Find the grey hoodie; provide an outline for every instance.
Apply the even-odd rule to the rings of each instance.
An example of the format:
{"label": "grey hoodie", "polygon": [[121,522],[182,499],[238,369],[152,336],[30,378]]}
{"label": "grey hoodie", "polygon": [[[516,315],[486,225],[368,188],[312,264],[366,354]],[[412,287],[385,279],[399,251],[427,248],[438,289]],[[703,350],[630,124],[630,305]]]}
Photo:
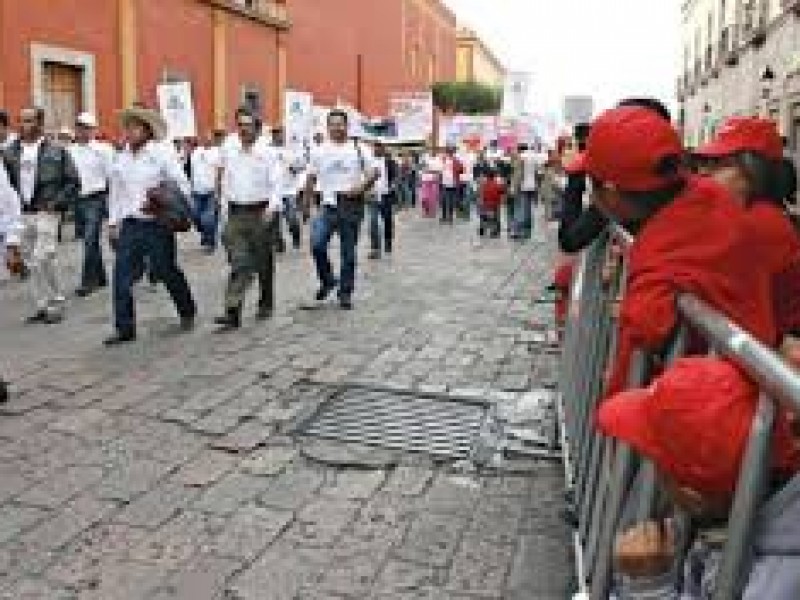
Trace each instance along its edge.
{"label": "grey hoodie", "polygon": [[[800,600],[800,476],[796,476],[793,480],[772,497],[763,507],[757,520],[754,541],[754,562],[742,600]],[[709,546],[701,535],[690,551],[687,561],[677,578],[668,574],[653,577],[641,578],[622,577],[616,598],[620,600],[710,600],[713,594],[713,586],[722,552]]]}

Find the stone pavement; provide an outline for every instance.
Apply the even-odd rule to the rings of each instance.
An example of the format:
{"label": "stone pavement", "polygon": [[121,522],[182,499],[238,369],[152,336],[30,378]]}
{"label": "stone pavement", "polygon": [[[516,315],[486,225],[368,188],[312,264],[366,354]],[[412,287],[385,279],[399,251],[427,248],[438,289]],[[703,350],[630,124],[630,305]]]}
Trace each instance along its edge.
{"label": "stone pavement", "polygon": [[[563,474],[559,463],[529,461],[518,471],[469,472],[421,456],[368,450],[369,461],[349,447],[289,436],[290,424],[329,395],[332,385],[373,382],[405,389],[471,390],[503,403],[524,392],[553,382],[556,357],[538,348],[530,323],[548,324],[552,307],[531,304],[531,296],[548,282],[550,261],[544,236],[524,246],[497,239],[473,249],[471,224],[448,228],[406,213],[400,219],[396,256],[380,262],[363,261],[355,312],[345,314],[332,307],[310,312],[299,307],[315,290],[307,254],[288,255],[279,262],[279,308],[272,322],[257,326],[249,317],[242,332],[225,337],[214,335],[210,321],[220,308],[224,271],[221,258],[200,255],[193,240],[184,241],[183,258],[200,305],[200,324],[193,333],[178,336],[167,294],[137,290],[141,339],[133,346],[105,351],[100,342],[110,331],[108,294],[71,302],[68,321],[53,327],[23,325],[24,291],[17,283],[0,282],[0,369],[13,383],[13,400],[0,413],[0,599],[161,600],[339,598],[410,599],[504,598],[553,600],[567,597],[571,563],[568,531],[560,520]],[[76,248],[68,250],[74,272]]]}

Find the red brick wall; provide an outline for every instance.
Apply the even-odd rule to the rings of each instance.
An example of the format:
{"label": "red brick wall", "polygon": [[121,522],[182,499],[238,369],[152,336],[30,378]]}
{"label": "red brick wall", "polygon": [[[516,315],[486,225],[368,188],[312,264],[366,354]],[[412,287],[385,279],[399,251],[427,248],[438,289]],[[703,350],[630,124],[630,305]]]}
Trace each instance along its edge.
{"label": "red brick wall", "polygon": [[245,19],[230,19],[227,37],[227,69],[228,91],[227,98],[228,122],[232,123],[233,113],[242,100],[242,89],[244,85],[253,85],[261,90],[263,117],[272,124],[277,117],[278,75],[278,34],[275,30]]}
{"label": "red brick wall", "polygon": [[[114,118],[114,111],[119,105],[121,96],[117,47],[117,25],[116,2],[108,0],[13,0],[0,2],[0,25],[0,69],[4,86],[4,103],[14,117],[22,106],[31,103],[32,99],[30,44],[34,42],[94,54],[97,79],[96,99],[99,115],[105,124]],[[77,18],[79,14],[86,18]]]}
{"label": "red brick wall", "polygon": [[[156,89],[166,70],[186,76],[191,81],[198,124],[202,132],[213,123],[213,13],[208,7],[191,0],[172,0],[168,2],[148,0],[137,0],[137,17],[138,48],[137,57],[137,84],[140,100],[156,106]],[[236,38],[229,36],[229,43]]]}

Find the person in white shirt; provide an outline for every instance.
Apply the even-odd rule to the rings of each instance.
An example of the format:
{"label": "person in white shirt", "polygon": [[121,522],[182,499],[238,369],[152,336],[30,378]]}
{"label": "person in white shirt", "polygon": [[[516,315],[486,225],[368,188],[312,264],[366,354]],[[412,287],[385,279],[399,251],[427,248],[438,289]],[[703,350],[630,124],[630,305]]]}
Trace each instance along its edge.
{"label": "person in white shirt", "polygon": [[517,197],[517,207],[516,214],[517,218],[515,235],[520,238],[529,239],[534,226],[533,213],[533,207],[537,202],[538,188],[542,170],[547,159],[528,145],[523,145],[519,160],[519,164],[522,172],[519,190]]}
{"label": "person in white shirt", "polygon": [[352,309],[352,296],[354,292],[359,228],[364,215],[364,205],[365,195],[378,179],[378,173],[374,166],[374,159],[371,152],[357,141],[348,139],[348,116],[346,111],[335,109],[328,114],[327,121],[329,140],[312,150],[305,192],[306,203],[310,202],[314,192],[314,184],[319,181],[321,196],[321,206],[311,225],[311,246],[320,286],[315,298],[320,302],[324,301],[337,286],[328,254],[328,247],[334,231],[339,234],[341,259],[341,272],[338,284],[340,308],[347,310]]}
{"label": "person in white shirt", "polygon": [[[396,161],[390,156],[385,146],[378,141],[374,146],[375,166],[378,171],[379,176],[373,189],[375,200],[369,204],[370,218],[370,236],[371,250],[368,258],[378,260],[381,256],[381,247],[388,254],[392,254],[394,231],[394,204],[396,203],[398,168]],[[381,244],[381,220],[383,224],[383,244]]]}
{"label": "person in white shirt", "polygon": [[84,257],[82,267],[81,282],[75,294],[81,297],[86,296],[107,285],[107,277],[102,254],[101,240],[102,224],[107,208],[108,182],[114,152],[110,145],[95,139],[97,120],[93,114],[83,113],[76,118],[75,141],[67,147],[81,179],[81,186],[76,205],[76,221],[79,213],[83,228]]}
{"label": "person in white shirt", "polygon": [[[298,250],[301,245],[301,225],[298,213],[298,197],[305,180],[304,172],[306,167],[305,160],[302,152],[287,146],[284,129],[280,127],[272,129],[273,145],[273,152],[279,168],[280,192],[282,204],[282,213],[290,232],[294,249]],[[285,251],[285,245],[279,217],[277,231],[277,250],[280,254]]]}
{"label": "person in white shirt", "polygon": [[6,170],[0,161],[0,247],[5,249],[7,267],[12,274],[19,273],[22,267],[22,257],[20,251],[20,236],[22,229],[22,216],[20,199],[16,191],[11,185]]}
{"label": "person in white shirt", "polygon": [[44,137],[44,111],[37,107],[27,107],[20,112],[20,136],[3,153],[7,173],[12,186],[19,195],[22,203],[22,222],[21,245],[24,262],[30,271],[29,286],[34,312],[27,320],[30,324],[51,324],[60,322],[64,316],[66,302],[61,282],[61,270],[58,259],[59,213],[65,211],[74,201],[80,187],[80,179],[73,162],[67,150]]}
{"label": "person in white shirt", "polygon": [[190,184],[180,164],[165,153],[161,142],[166,134],[166,123],[157,111],[139,107],[134,107],[121,112],[120,116],[127,140],[126,148],[116,156],[111,169],[109,207],[109,236],[116,251],[113,284],[113,305],[115,334],[104,341],[108,347],[133,341],[136,337],[135,309],[132,289],[146,259],[155,276],[165,285],[177,309],[182,331],[193,329],[196,313],[196,306],[184,272],[178,267],[176,236],[164,217],[164,209],[169,203],[170,186],[177,188],[176,192],[189,197]]}
{"label": "person in white shirt", "polygon": [[254,277],[258,276],[259,296],[256,318],[260,321],[271,317],[274,307],[274,277],[275,271],[274,248],[277,218],[281,207],[279,169],[273,152],[268,148],[258,145],[258,121],[248,108],[239,108],[235,113],[238,143],[227,144],[222,153],[221,197],[226,204],[228,217],[222,237],[230,265],[230,273],[225,294],[225,314],[216,319],[220,332],[228,332],[241,328],[241,316],[246,293]]}
{"label": "person in white shirt", "polygon": [[202,140],[200,144],[192,151],[190,159],[193,208],[193,215],[196,228],[200,233],[200,243],[205,252],[212,255],[215,251],[217,244],[219,217],[219,200],[216,195],[218,172],[221,166],[221,146],[223,134],[219,132],[214,132]]}

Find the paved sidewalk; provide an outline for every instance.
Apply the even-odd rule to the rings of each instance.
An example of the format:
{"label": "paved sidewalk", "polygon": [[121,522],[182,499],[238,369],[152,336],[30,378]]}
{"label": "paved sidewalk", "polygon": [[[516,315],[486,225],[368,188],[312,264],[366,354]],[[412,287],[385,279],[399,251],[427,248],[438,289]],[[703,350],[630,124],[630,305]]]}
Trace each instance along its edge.
{"label": "paved sidewalk", "polygon": [[[380,600],[495,598],[554,600],[566,598],[571,562],[568,531],[557,516],[562,505],[563,472],[559,463],[528,461],[516,472],[474,474],[418,455],[363,449],[289,436],[289,428],[339,386],[355,382],[400,388],[477,393],[501,403],[515,401],[523,392],[553,383],[557,359],[538,345],[530,323],[549,324],[551,306],[531,304],[532,295],[546,285],[552,264],[543,236],[525,245],[494,239],[474,249],[471,225],[461,223],[449,228],[405,213],[400,220],[396,255],[380,262],[362,261],[354,312],[344,313],[333,307],[310,311],[299,308],[316,290],[310,260],[305,252],[281,258],[278,270],[278,311],[272,322],[256,325],[250,312],[240,333],[218,337],[210,323],[221,307],[224,272],[221,256],[207,258],[188,240],[182,255],[201,309],[198,329],[180,336],[166,291],[137,290],[141,340],[131,346],[105,351],[101,342],[110,332],[108,293],[70,302],[68,321],[58,326],[24,326],[24,289],[17,283],[0,282],[0,369],[14,384],[14,399],[0,410],[0,599],[158,600],[375,598]],[[69,252],[74,278],[75,246]]]}

